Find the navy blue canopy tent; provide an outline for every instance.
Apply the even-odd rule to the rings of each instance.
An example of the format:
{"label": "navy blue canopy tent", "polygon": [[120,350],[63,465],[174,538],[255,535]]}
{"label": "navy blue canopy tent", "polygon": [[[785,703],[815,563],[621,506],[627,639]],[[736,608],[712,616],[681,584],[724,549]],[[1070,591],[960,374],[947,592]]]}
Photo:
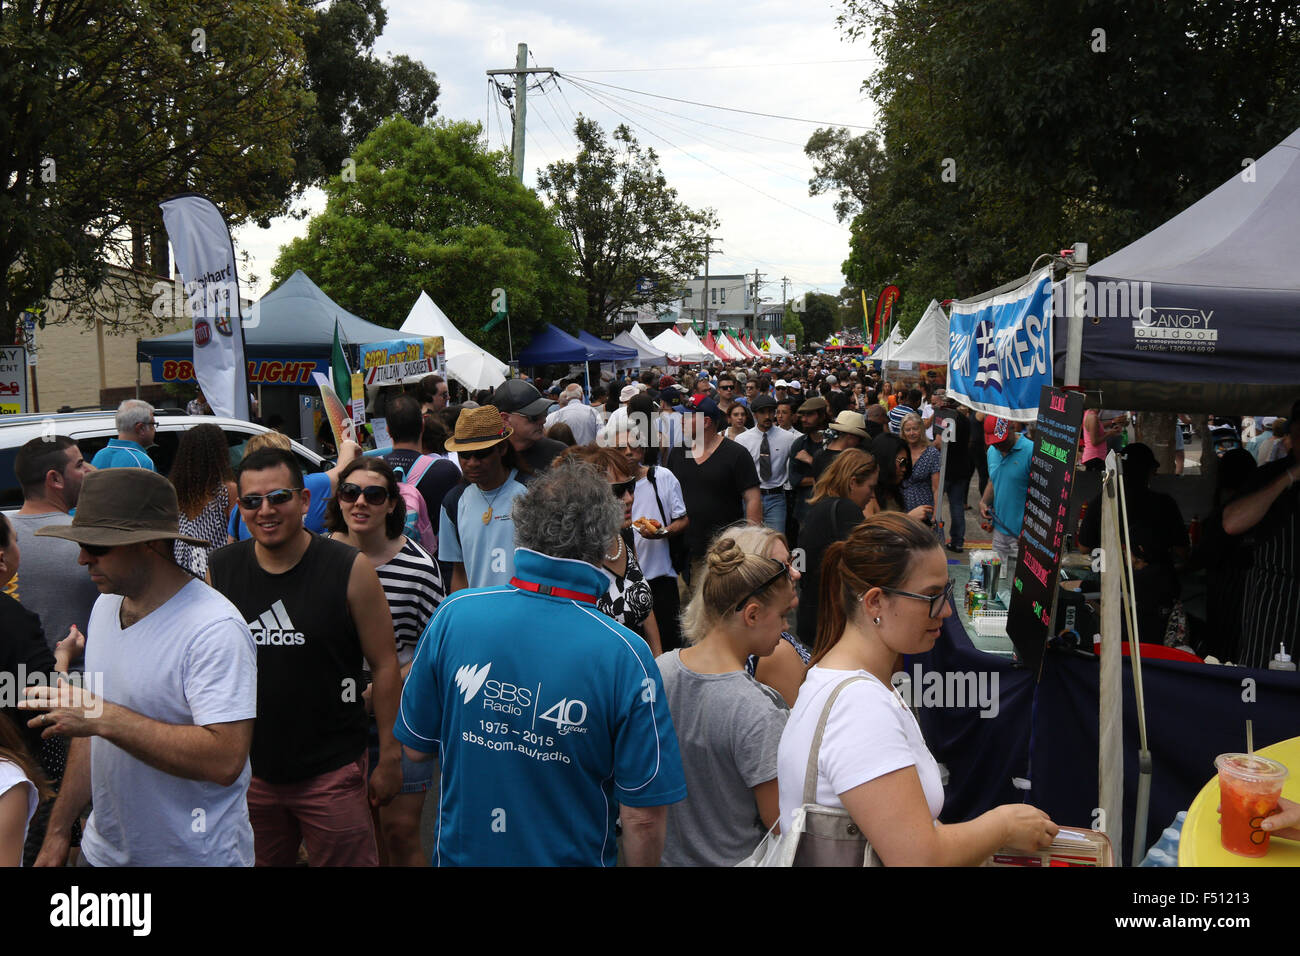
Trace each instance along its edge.
{"label": "navy blue canopy tent", "polygon": [[577,336],[578,340],[587,345],[595,355],[596,360],[623,363],[633,363],[639,361],[639,352],[635,349],[613,344],[599,338],[584,330],[580,330]]}
{"label": "navy blue canopy tent", "polygon": [[535,334],[528,346],[518,355],[518,361],[521,366],[533,366],[579,362],[596,361],[598,357],[588,345],[552,324],[548,324],[546,328]]}
{"label": "navy blue canopy tent", "polygon": [[[1084,322],[1080,378],[1085,386],[1102,389],[1108,407],[1174,411],[1253,414],[1284,411],[1299,394],[1296,369],[1300,367],[1300,168],[1300,134],[1300,130],[1187,209],[1143,237],[1092,265],[1087,272],[1088,317]],[[1064,322],[1057,322],[1055,344],[1058,360],[1063,359],[1066,338]]]}

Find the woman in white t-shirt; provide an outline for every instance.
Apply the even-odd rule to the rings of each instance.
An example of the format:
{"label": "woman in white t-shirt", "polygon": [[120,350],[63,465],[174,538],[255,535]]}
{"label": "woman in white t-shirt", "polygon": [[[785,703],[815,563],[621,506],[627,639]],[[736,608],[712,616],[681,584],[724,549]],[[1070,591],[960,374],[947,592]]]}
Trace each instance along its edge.
{"label": "woman in white t-shirt", "polygon": [[18,730],[6,716],[0,713],[0,867],[17,867],[22,865],[24,848],[29,824],[41,799],[51,795],[37,763],[28,756]]}
{"label": "woman in white t-shirt", "polygon": [[832,708],[819,752],[816,803],[848,811],[884,865],[977,865],[1003,845],[1028,850],[1048,846],[1058,829],[1044,812],[1026,804],[1002,805],[965,824],[937,824],[944,797],[938,767],[925,743],[915,718],[890,683],[900,655],[925,653],[935,645],[943,620],[953,612],[946,557],[930,529],[907,515],[890,512],[868,517],[844,541],[831,544],[823,562],[817,639],[810,667],[781,740],[777,761],[781,819],[784,825],[802,803],[807,764],[816,725],[831,692],[847,678],[856,674],[867,678],[845,686]]}

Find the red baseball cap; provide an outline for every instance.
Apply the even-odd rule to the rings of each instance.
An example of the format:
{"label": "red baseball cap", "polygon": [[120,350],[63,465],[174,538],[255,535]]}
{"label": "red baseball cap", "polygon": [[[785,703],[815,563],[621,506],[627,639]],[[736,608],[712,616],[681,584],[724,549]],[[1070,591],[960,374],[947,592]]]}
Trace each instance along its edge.
{"label": "red baseball cap", "polygon": [[998,444],[1006,438],[1010,432],[1010,426],[1006,419],[993,416],[987,416],[984,421],[984,430],[986,446]]}

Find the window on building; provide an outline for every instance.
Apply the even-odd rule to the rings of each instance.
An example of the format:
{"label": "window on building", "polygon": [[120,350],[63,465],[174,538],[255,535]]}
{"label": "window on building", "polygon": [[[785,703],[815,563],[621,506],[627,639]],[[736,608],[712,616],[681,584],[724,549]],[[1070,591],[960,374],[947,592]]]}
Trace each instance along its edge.
{"label": "window on building", "polygon": [[711,290],[711,304],[717,305],[718,301],[718,288],[714,286]]}
{"label": "window on building", "polygon": [[725,286],[721,290],[721,304],[725,304],[726,299],[725,298]]}

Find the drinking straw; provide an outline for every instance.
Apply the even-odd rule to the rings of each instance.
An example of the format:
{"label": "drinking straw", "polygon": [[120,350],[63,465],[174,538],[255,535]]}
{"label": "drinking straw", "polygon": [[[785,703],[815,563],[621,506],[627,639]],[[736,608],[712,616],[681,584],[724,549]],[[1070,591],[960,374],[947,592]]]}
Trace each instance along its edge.
{"label": "drinking straw", "polygon": [[1253,733],[1252,720],[1247,718],[1246,725],[1247,747],[1247,753],[1253,755]]}

